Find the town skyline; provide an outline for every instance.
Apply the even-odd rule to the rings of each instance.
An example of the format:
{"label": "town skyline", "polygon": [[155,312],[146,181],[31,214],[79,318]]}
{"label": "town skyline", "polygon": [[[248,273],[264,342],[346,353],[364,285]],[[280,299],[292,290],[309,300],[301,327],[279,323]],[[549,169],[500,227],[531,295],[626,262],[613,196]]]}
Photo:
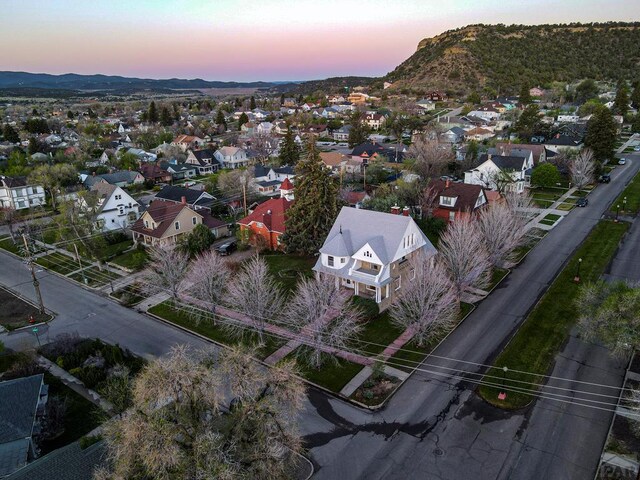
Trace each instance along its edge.
{"label": "town skyline", "polygon": [[[626,0],[607,2],[592,0],[587,2],[569,1],[558,4],[554,1],[530,2],[484,2],[481,6],[465,0],[448,1],[445,7],[434,2],[402,1],[392,10],[379,0],[363,2],[324,2],[321,9],[311,1],[297,2],[294,8],[279,0],[266,2],[249,9],[234,8],[234,2],[164,1],[143,1],[126,7],[123,2],[93,5],[71,0],[51,4],[34,0],[8,3],[2,6],[6,13],[0,21],[0,54],[3,70],[58,74],[99,74],[158,79],[179,78],[227,81],[304,81],[339,76],[381,76],[391,71],[414,52],[421,39],[470,24],[527,24],[586,22],[629,21],[640,17],[640,4]],[[55,54],[43,45],[55,47]]]}

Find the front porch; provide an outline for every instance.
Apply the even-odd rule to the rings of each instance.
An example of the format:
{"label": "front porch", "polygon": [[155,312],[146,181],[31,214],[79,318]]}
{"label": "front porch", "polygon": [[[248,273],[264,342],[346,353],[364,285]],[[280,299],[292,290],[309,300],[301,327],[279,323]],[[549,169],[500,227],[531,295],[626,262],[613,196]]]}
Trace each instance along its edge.
{"label": "front porch", "polygon": [[389,284],[382,286],[369,285],[369,284],[348,279],[340,279],[340,287],[352,290],[355,295],[375,301],[378,305],[381,312],[382,311],[389,307],[391,303],[391,289]]}

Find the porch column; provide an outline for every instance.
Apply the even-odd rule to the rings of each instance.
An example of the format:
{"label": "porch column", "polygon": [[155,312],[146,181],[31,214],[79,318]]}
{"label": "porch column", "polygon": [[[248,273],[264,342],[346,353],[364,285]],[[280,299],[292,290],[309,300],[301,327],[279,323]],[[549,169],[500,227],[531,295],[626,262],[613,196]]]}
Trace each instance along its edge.
{"label": "porch column", "polygon": [[376,303],[380,303],[381,301],[381,289],[380,287],[376,287]]}
{"label": "porch column", "polygon": [[359,283],[354,281],[354,294],[357,295],[359,294]]}

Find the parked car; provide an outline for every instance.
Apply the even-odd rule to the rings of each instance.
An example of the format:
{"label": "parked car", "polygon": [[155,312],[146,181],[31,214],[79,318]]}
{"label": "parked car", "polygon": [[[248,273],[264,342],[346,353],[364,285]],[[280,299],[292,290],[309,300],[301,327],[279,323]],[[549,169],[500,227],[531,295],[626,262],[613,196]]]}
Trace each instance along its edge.
{"label": "parked car", "polygon": [[639,146],[635,146],[634,149],[635,152],[640,152],[640,144]]}
{"label": "parked car", "polygon": [[621,158],[620,160],[619,158],[618,164],[620,165],[624,165],[626,164],[626,160],[625,158]]}
{"label": "parked car", "polygon": [[216,247],[215,246],[215,250],[219,255],[224,256],[229,255],[234,252],[237,248],[237,243],[234,241],[228,241]]}
{"label": "parked car", "polygon": [[611,179],[610,175],[608,174],[603,174],[598,177],[598,182],[601,183],[610,183]]}
{"label": "parked car", "polygon": [[586,207],[588,204],[588,199],[584,197],[581,197],[576,200],[576,204],[574,204],[578,207]]}

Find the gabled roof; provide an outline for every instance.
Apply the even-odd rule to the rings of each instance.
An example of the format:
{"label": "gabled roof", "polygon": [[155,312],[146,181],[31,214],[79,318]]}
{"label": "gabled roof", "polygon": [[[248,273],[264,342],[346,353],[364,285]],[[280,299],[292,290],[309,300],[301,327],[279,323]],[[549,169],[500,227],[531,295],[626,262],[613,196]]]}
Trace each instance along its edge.
{"label": "gabled roof", "polygon": [[144,215],[139,218],[131,227],[132,231],[156,238],[161,238],[169,227],[172,226],[175,219],[180,213],[185,208],[200,216],[186,205],[180,203],[176,203],[154,200],[149,206],[146,211],[156,224],[156,228],[146,228],[144,224]]}
{"label": "gabled roof", "polygon": [[22,187],[27,186],[27,181],[26,177],[10,177],[2,175],[0,178],[2,185],[7,188],[11,188]]}
{"label": "gabled roof", "polygon": [[200,191],[179,186],[165,185],[156,195],[156,199],[166,200],[174,202],[181,202],[183,196],[186,198],[186,203],[190,205],[196,204],[198,201],[206,192]]}
{"label": "gabled roof", "polygon": [[[406,216],[348,207],[343,207],[335,221],[320,251],[322,253],[339,256],[338,253],[332,252],[332,248],[340,248],[337,252],[342,253],[342,244],[334,238],[342,235],[347,254],[352,255],[367,243],[374,249],[377,256],[386,263],[394,261],[397,253],[401,248],[405,233],[411,224],[416,224],[410,216]],[[416,229],[421,235],[417,247],[435,252],[435,248],[427,238],[416,225]]]}
{"label": "gabled roof", "polygon": [[483,188],[479,185],[454,182],[447,182],[441,179],[437,179],[429,182],[428,188],[432,188],[437,193],[438,197],[449,197],[456,198],[455,206],[448,206],[438,203],[438,208],[459,211],[473,211],[479,196],[483,193]]}
{"label": "gabled roof", "polygon": [[286,231],[285,223],[287,210],[290,208],[294,201],[290,201],[285,198],[271,199],[257,206],[255,210],[251,214],[236,223],[243,225],[248,225],[252,222],[259,222],[264,224],[269,231],[283,233]]}
{"label": "gabled roof", "polygon": [[498,142],[500,143],[496,143],[496,149],[497,153],[504,155],[512,155],[512,150],[521,150],[525,149],[531,151],[534,156],[534,160],[536,160],[543,154],[545,149],[543,145],[539,144],[520,144],[502,143]]}
{"label": "gabled roof", "polygon": [[487,160],[491,160],[496,166],[502,170],[522,170],[523,166],[525,165],[526,159],[520,156],[491,155],[490,159],[488,154],[484,154],[480,155],[479,160],[481,164],[487,161]]}
{"label": "gabled roof", "polygon": [[287,176],[287,178],[281,183],[280,188],[282,190],[291,190],[293,189],[293,185]]}
{"label": "gabled roof", "polygon": [[107,174],[93,175],[87,176],[84,182],[86,186],[90,187],[94,184],[100,181],[101,179],[111,184],[115,184],[124,182],[127,183],[132,183],[140,173],[136,171],[124,170]]}

